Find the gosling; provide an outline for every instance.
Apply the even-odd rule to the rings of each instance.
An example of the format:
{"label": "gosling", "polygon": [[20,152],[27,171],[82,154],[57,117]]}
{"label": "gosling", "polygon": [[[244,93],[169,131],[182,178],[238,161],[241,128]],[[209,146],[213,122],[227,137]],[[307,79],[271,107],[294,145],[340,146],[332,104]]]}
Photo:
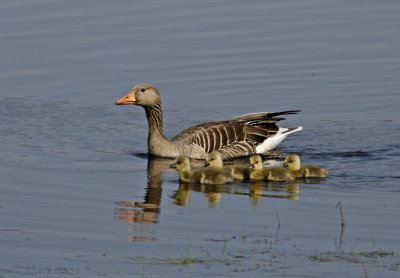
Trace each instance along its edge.
{"label": "gosling", "polygon": [[230,175],[236,180],[248,180],[250,177],[250,171],[249,166],[236,164],[237,165],[224,165],[223,159],[222,158],[220,154],[216,152],[212,152],[206,155],[206,165],[208,169],[213,169],[222,171],[228,175]]}
{"label": "gosling", "polygon": [[297,154],[290,154],[292,155],[288,155],[285,159],[285,162],[288,166],[289,171],[290,171],[298,178],[307,178],[318,177],[322,178],[330,176],[328,170],[322,167],[314,165],[308,164],[303,164],[302,166],[300,158]]}
{"label": "gosling", "polygon": [[214,184],[224,184],[228,182],[232,182],[233,178],[229,175],[223,171],[218,170],[214,169],[201,168],[193,170],[191,168],[189,157],[181,156],[176,158],[174,162],[170,167],[176,169],[179,173],[181,182],[188,183]]}
{"label": "gosling", "polygon": [[293,174],[288,170],[282,167],[276,166],[269,167],[265,168],[263,168],[262,159],[260,155],[254,155],[250,157],[250,163],[253,169],[251,173],[250,174],[250,179],[255,180],[281,181],[291,181],[295,180],[295,175]]}

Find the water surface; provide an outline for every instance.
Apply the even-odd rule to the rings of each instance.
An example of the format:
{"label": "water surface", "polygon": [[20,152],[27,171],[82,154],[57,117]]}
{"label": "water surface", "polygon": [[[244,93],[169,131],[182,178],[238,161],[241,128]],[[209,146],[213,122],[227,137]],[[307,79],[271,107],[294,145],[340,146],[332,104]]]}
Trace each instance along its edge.
{"label": "water surface", "polygon": [[[271,277],[398,277],[400,264],[399,251],[399,136],[400,40],[400,4],[396,1],[286,1],[282,2],[202,1],[137,2],[79,1],[71,2],[38,0],[34,1],[3,1],[0,5],[1,41],[0,84],[0,277],[133,277],[244,276]],[[141,107],[117,107],[112,103],[140,82],[152,82],[160,89],[163,98],[166,133],[170,138],[184,128],[206,121],[227,118],[251,112],[302,109],[302,114],[289,116],[282,126],[304,126],[304,131],[285,140],[271,159],[281,161],[286,152],[300,153],[304,161],[324,165],[333,175],[325,180],[306,180],[291,184],[241,182],[222,186],[179,185],[177,174],[167,166],[172,162],[166,159],[150,159],[146,154],[147,123]]]}

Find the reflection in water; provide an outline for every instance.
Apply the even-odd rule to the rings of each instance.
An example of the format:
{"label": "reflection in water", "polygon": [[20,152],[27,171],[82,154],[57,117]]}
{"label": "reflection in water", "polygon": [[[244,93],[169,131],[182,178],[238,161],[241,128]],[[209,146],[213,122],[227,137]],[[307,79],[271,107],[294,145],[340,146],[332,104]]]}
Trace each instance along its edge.
{"label": "reflection in water", "polygon": [[296,183],[282,183],[256,181],[250,184],[249,194],[250,200],[253,205],[258,205],[260,198],[281,198],[291,200],[299,200],[300,189],[300,185]]}
{"label": "reflection in water", "polygon": [[299,200],[300,188],[299,184],[278,183],[258,181],[254,182],[220,185],[204,185],[180,183],[178,190],[172,196],[175,204],[183,206],[188,206],[190,203],[191,192],[202,192],[209,207],[217,207],[220,202],[221,202],[223,194],[243,195],[248,196],[253,205],[258,205],[260,199],[265,198],[279,198],[291,200]]}
{"label": "reflection in water", "polygon": [[115,210],[116,218],[122,221],[132,223],[151,224],[158,223],[158,221],[162,196],[162,176],[172,162],[173,161],[169,159],[153,158],[149,158],[147,168],[147,184],[146,191],[143,202],[121,201],[117,203],[122,207]]}
{"label": "reflection in water", "polygon": [[191,191],[204,193],[205,199],[209,207],[216,207],[220,202],[222,198],[222,193],[228,193],[225,187],[230,185],[212,185],[192,184],[180,183],[178,190],[174,193],[172,197],[176,205],[184,206],[188,206],[190,203]]}
{"label": "reflection in water", "polygon": [[192,191],[189,184],[181,183],[180,183],[178,189],[172,197],[174,200],[174,204],[181,206],[188,206],[190,202],[191,193]]}
{"label": "reflection in water", "polygon": [[[220,204],[224,194],[244,195],[248,196],[252,205],[258,205],[262,198],[278,198],[290,200],[298,200],[300,193],[300,186],[296,183],[281,183],[257,181],[258,182],[240,182],[232,184],[220,185],[205,185],[180,183],[178,188],[171,197],[175,205],[184,206],[189,206],[191,198],[192,192],[200,192],[204,194],[205,200],[209,207],[216,207]],[[152,224],[158,223],[161,208],[162,192],[163,175],[166,171],[170,171],[169,167],[173,160],[162,158],[148,158],[147,173],[148,178],[147,183],[146,190],[143,202],[125,201],[117,202],[121,206],[115,210],[115,217],[119,220],[130,223]],[[192,160],[193,167],[199,167],[203,165],[203,161],[197,160]],[[320,182],[317,180],[303,180],[300,182]]]}

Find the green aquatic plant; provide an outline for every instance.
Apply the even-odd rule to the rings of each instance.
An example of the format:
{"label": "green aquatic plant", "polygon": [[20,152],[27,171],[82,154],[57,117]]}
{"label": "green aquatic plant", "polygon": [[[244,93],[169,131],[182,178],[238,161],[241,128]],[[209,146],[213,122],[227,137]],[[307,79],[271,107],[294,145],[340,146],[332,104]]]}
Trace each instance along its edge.
{"label": "green aquatic plant", "polygon": [[309,256],[309,260],[320,262],[334,262],[355,263],[372,263],[374,259],[393,257],[398,257],[398,254],[392,250],[388,251],[382,250],[375,250],[373,251],[363,251],[341,252],[334,251],[322,252],[315,255]]}
{"label": "green aquatic plant", "polygon": [[181,255],[181,257],[179,258],[167,258],[161,259],[161,262],[165,264],[174,265],[181,265],[202,264],[218,264],[231,265],[235,263],[235,261],[227,259],[212,257],[208,252],[206,257],[196,257],[193,252],[191,247],[187,250],[187,254],[182,254],[182,253],[178,251]]}

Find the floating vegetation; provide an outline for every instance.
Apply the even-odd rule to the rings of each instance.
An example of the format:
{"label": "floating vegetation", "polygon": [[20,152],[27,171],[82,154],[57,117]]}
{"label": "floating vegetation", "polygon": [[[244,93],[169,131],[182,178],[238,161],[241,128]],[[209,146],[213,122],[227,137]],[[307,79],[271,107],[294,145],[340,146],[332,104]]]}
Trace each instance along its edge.
{"label": "floating vegetation", "polygon": [[200,264],[217,264],[232,265],[236,262],[233,260],[225,259],[210,257],[197,258],[188,256],[190,257],[175,258],[177,259],[170,258],[162,259],[161,258],[161,263],[172,265],[181,265]]}
{"label": "floating vegetation", "polygon": [[133,236],[124,236],[122,237],[117,238],[123,240],[124,240],[132,242],[148,242],[155,241],[158,239],[154,237],[149,237]]}
{"label": "floating vegetation", "polygon": [[187,250],[186,254],[179,253],[181,254],[181,258],[168,258],[162,259],[159,261],[163,264],[176,265],[181,265],[200,264],[218,264],[231,265],[235,263],[235,262],[236,261],[227,259],[219,258],[211,256],[211,254],[207,253],[207,255],[203,257],[196,257],[193,252],[191,248]]}
{"label": "floating vegetation", "polygon": [[[17,266],[13,268],[0,268],[0,273],[14,274],[29,275],[42,275],[48,277],[46,276],[53,275],[60,275],[64,276],[68,275],[72,276],[76,276],[80,274],[79,269],[80,268],[64,267],[57,267],[49,266],[45,267],[41,266]],[[0,277],[4,277],[1,274]]]}
{"label": "floating vegetation", "polygon": [[129,260],[136,263],[149,264],[173,265],[178,266],[178,265],[185,266],[194,265],[196,264],[203,265],[220,264],[228,266],[229,265],[233,265],[239,261],[230,259],[214,257],[209,254],[205,256],[199,257],[195,256],[191,251],[188,254],[177,258],[155,258],[133,257],[128,257]]}
{"label": "floating vegetation", "polygon": [[392,251],[377,250],[375,251],[363,251],[341,252],[323,252],[317,255],[309,256],[310,260],[318,262],[335,262],[356,263],[372,263],[374,260],[382,258],[391,258],[399,256],[396,252]]}

